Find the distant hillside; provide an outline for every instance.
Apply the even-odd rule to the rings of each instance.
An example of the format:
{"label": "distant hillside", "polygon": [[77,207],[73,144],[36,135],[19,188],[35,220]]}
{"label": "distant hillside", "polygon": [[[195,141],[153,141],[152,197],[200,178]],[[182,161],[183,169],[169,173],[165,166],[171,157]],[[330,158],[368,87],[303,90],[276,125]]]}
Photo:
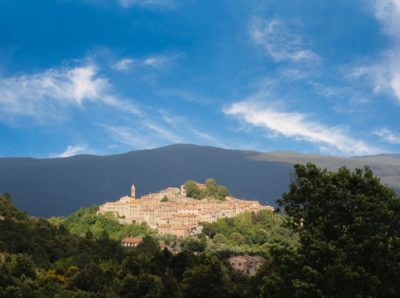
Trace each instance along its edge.
{"label": "distant hillside", "polygon": [[252,151],[229,150],[205,146],[189,145],[171,145],[156,149],[135,151],[124,154],[105,156],[82,155],[68,158],[38,159],[26,158],[0,158],[0,192],[10,192],[17,207],[35,215],[46,216],[68,215],[81,207],[113,200],[129,192],[130,184],[135,183],[139,195],[157,191],[168,186],[177,186],[190,179],[202,181],[209,177],[215,178],[219,183],[228,187],[232,194],[240,198],[256,199],[267,204],[273,204],[287,189],[294,163],[311,161],[330,169],[335,169],[343,164],[353,168],[368,164],[384,182],[400,190],[400,155],[383,155],[363,157],[343,158],[282,152],[263,153]]}

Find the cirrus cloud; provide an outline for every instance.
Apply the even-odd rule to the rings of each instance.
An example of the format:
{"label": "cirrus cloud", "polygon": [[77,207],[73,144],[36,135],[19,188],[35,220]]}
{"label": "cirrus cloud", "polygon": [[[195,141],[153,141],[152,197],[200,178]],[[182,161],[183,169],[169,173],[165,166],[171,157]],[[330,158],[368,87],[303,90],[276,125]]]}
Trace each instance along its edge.
{"label": "cirrus cloud", "polygon": [[285,23],[278,19],[267,20],[258,18],[253,21],[250,27],[250,35],[256,43],[262,46],[265,50],[273,59],[276,62],[288,61],[293,62],[316,62],[320,59],[318,55],[313,52],[306,43],[301,35],[296,33],[289,29]]}
{"label": "cirrus cloud", "polygon": [[344,129],[339,126],[334,127],[330,127],[313,120],[310,120],[308,116],[304,114],[296,112],[288,112],[279,110],[272,105],[265,105],[253,100],[246,100],[234,103],[223,110],[226,115],[232,116],[240,119],[251,126],[263,128],[270,133],[281,135],[288,138],[309,142],[319,147],[321,151],[333,153],[339,153],[347,155],[354,155],[375,154],[380,151],[360,140],[355,139],[348,135]]}

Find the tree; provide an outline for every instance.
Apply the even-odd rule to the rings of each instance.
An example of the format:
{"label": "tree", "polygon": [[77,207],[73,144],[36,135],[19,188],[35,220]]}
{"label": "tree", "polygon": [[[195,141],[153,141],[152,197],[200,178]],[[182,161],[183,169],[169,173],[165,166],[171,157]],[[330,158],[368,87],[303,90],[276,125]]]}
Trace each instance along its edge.
{"label": "tree", "polygon": [[229,196],[230,194],[228,190],[225,186],[219,185],[217,183],[215,179],[209,178],[205,181],[206,191],[206,193],[208,197],[211,197],[220,200],[224,200],[226,196]]}
{"label": "tree", "polygon": [[20,278],[23,275],[30,278],[34,279],[36,275],[36,267],[31,257],[25,254],[17,254],[13,255],[10,255],[7,259],[5,264],[12,276]]}
{"label": "tree", "polygon": [[187,270],[184,274],[182,282],[182,297],[202,298],[205,297],[233,297],[230,294],[231,287],[230,286],[230,279],[226,268],[222,265],[220,261],[216,259],[212,259],[210,264],[202,264]]}
{"label": "tree", "polygon": [[202,200],[205,196],[205,193],[200,189],[195,181],[191,180],[188,180],[184,185],[184,187],[186,191],[186,195],[189,197],[200,200],[201,198]]}
{"label": "tree", "polygon": [[160,247],[158,242],[150,236],[147,236],[143,237],[143,242],[138,245],[137,250],[140,253],[145,254],[156,255],[160,253]]}
{"label": "tree", "polygon": [[333,173],[321,169],[309,163],[305,165],[295,165],[295,174],[289,190],[279,202],[288,216],[287,225],[300,236],[300,247],[296,250],[274,251],[275,261],[264,280],[263,291],[265,296],[270,297],[277,293],[282,296],[301,297],[398,297],[400,293],[400,227],[400,201],[393,190],[381,184],[369,168],[357,169],[352,172],[344,167]]}

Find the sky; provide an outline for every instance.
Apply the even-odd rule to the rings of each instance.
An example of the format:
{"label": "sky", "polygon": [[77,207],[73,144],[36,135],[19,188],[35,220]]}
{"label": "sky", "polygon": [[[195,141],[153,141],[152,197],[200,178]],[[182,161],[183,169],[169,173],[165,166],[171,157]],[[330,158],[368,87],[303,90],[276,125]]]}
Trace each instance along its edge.
{"label": "sky", "polygon": [[176,143],[189,143],[227,148],[266,151],[291,151],[349,156],[400,152],[400,0],[191,0],[2,0],[0,6],[0,157],[29,156],[41,158],[73,156],[79,154],[94,154],[105,155],[158,147]]}

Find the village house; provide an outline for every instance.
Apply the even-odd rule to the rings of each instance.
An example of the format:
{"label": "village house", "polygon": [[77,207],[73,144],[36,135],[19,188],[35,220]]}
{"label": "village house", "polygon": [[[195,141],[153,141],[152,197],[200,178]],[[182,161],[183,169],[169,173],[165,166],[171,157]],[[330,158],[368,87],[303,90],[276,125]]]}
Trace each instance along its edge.
{"label": "village house", "polygon": [[236,256],[229,258],[229,262],[234,270],[251,276],[255,275],[261,266],[265,263],[265,259],[259,256],[254,256],[245,255],[241,256]]}
{"label": "village house", "polygon": [[143,243],[143,238],[133,238],[129,237],[121,240],[121,245],[127,247],[136,247],[140,244]]}
{"label": "village house", "polygon": [[[114,202],[107,202],[99,207],[99,214],[111,213],[115,215],[121,224],[140,223],[145,222],[152,228],[157,230],[159,234],[171,234],[180,237],[184,237],[197,234],[198,233],[201,222],[214,222],[219,218],[235,216],[243,212],[250,211],[257,212],[263,209],[273,210],[272,206],[263,206],[257,201],[240,200],[232,197],[226,197],[225,200],[197,200],[186,196],[186,192],[183,186],[179,188],[169,187],[157,193],[152,193],[136,198],[136,187],[132,184],[130,196],[125,196]],[[199,183],[200,188],[205,186]]]}

